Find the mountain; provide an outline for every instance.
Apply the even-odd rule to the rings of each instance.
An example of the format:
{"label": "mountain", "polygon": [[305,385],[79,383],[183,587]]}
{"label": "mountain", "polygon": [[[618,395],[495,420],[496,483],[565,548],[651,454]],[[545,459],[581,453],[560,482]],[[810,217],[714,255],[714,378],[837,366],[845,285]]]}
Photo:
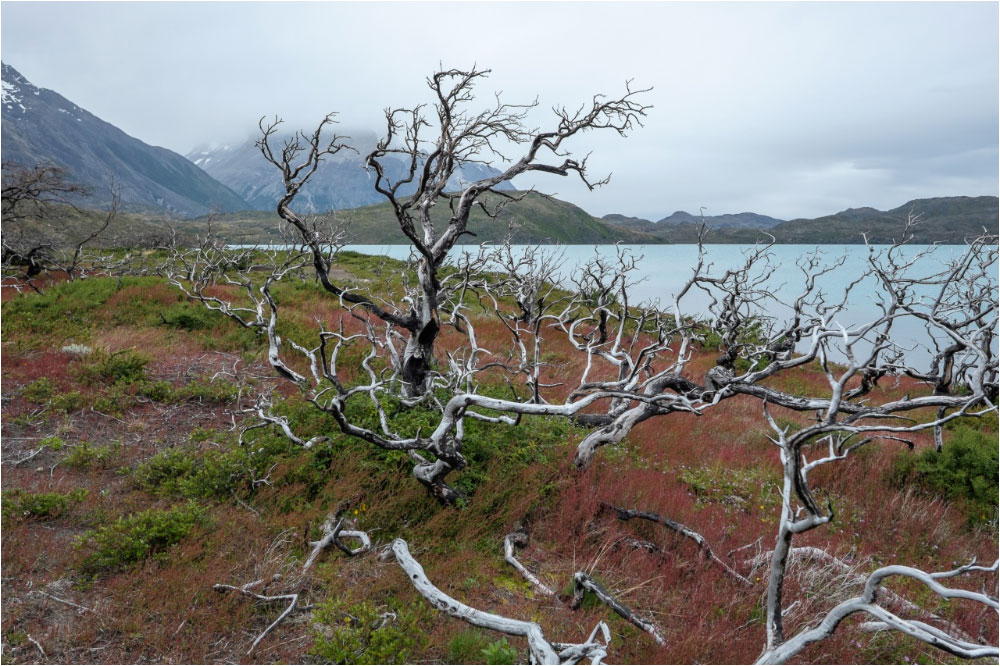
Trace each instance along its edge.
{"label": "mountain", "polygon": [[248,208],[239,196],[178,154],[167,149],[148,145],[86,111],[52,90],[36,87],[12,67],[4,62],[1,75],[0,112],[2,116],[2,160],[32,166],[46,161],[65,167],[73,181],[92,187],[94,192],[86,203],[96,205],[110,200],[110,185],[112,180],[121,187],[122,202],[130,209],[160,209],[181,216],[203,215],[214,209],[232,211]]}
{"label": "mountain", "polygon": [[620,214],[609,214],[600,218],[606,223],[621,227],[633,228],[639,230],[644,230],[651,227],[656,224],[649,220],[642,218],[627,216]]}
{"label": "mountain", "polygon": [[[706,217],[709,243],[751,243],[771,240],[783,244],[862,244],[866,238],[872,243],[890,243],[901,237],[909,214],[919,216],[916,224],[908,230],[915,243],[943,243],[962,244],[968,238],[977,236],[985,229],[996,232],[998,225],[999,199],[993,196],[971,197],[960,196],[922,199],[915,199],[889,211],[880,211],[870,207],[852,208],[835,214],[813,219],[797,219],[783,222],[769,217],[752,213]],[[620,233],[640,234],[646,243],[693,243],[697,241],[701,223],[700,217],[678,212],[656,223],[618,215],[607,215],[602,220]]]}
{"label": "mountain", "polygon": [[[356,150],[343,150],[335,155],[326,157],[310,180],[296,198],[297,209],[307,213],[314,213],[353,208],[382,203],[386,199],[374,189],[375,176],[364,169],[364,157],[376,146],[377,138],[373,131],[349,131],[351,137],[345,141]],[[266,161],[255,144],[256,136],[241,144],[212,147],[202,146],[187,155],[188,159],[208,174],[240,195],[253,210],[272,210],[285,191],[279,172],[275,166]],[[500,172],[488,166],[476,163],[466,163],[461,166],[451,182],[450,189],[457,189],[461,184],[493,176]],[[410,162],[401,155],[388,155],[383,161],[387,178],[394,181],[404,178],[408,172]],[[272,146],[281,146],[291,134],[277,134],[272,139]],[[413,186],[399,190],[404,197],[415,190]],[[510,185],[502,185],[497,189],[513,189]]]}
{"label": "mountain", "polygon": [[985,229],[997,232],[1000,207],[997,196],[968,197],[963,196],[916,199],[888,211],[881,211],[871,208],[855,208],[814,219],[798,219],[785,222],[770,229],[771,233],[783,243],[863,243],[866,236],[873,243],[890,243],[901,237],[906,222],[910,214],[917,216],[916,224],[909,230],[915,243],[962,243],[966,238],[978,236]]}
{"label": "mountain", "polygon": [[[512,231],[514,243],[567,244],[607,244],[623,240],[627,242],[642,242],[641,235],[613,228],[571,203],[529,192],[521,201],[509,203],[496,220],[491,220],[476,206],[470,218],[469,230],[471,234],[462,239],[465,244],[500,240]],[[332,221],[337,224],[347,224],[347,242],[357,244],[408,244],[408,240],[399,229],[390,205],[383,204],[338,211],[332,214]],[[269,211],[245,211],[212,217],[212,230],[221,238],[232,243],[281,242],[277,213]],[[185,222],[179,229],[196,234],[199,225],[206,225],[205,218]],[[432,217],[443,224],[448,214],[446,207],[438,206],[432,209]],[[485,199],[488,208],[497,202],[496,195],[488,195]]]}
{"label": "mountain", "polygon": [[[615,214],[603,215],[602,220],[619,228],[625,228],[642,233],[655,236],[661,233],[670,233],[669,227],[674,227],[685,225],[700,227],[703,218],[683,211],[678,211],[655,222],[646,219]],[[767,229],[782,223],[782,220],[763,215],[747,212],[736,214],[727,214],[716,216],[705,216],[704,221],[709,229]]]}
{"label": "mountain", "polygon": [[[734,214],[727,214],[716,216],[705,216],[704,221],[709,228],[741,228],[766,229],[782,223],[783,220],[749,212]],[[702,220],[701,215],[696,216],[683,211],[678,211],[656,222],[662,225],[672,225],[688,223],[700,224]]]}

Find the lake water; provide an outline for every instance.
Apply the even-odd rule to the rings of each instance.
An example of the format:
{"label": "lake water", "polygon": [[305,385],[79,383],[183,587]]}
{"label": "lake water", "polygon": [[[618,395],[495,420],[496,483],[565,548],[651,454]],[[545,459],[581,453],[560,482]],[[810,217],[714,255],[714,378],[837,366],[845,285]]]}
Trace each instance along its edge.
{"label": "lake water", "polygon": [[[781,303],[789,302],[801,292],[804,285],[803,274],[796,264],[799,259],[818,250],[822,253],[823,263],[831,264],[843,257],[845,263],[818,280],[817,285],[828,297],[828,302],[839,301],[846,286],[866,270],[869,250],[863,245],[776,245],[771,248],[771,263],[777,268],[766,284],[775,298],[768,303],[765,314],[781,321],[791,310]],[[674,296],[690,277],[697,260],[697,245],[624,245],[637,259],[636,284],[630,291],[632,303],[657,302],[664,308],[672,305]],[[880,311],[877,306],[878,285],[872,277],[854,288],[847,305],[834,320],[848,329],[875,318]],[[906,359],[922,368],[932,359],[931,342],[924,326],[917,320],[906,318],[895,323],[893,340],[909,349]],[[563,258],[561,273],[566,277],[594,256],[595,251],[606,257],[614,257],[616,246],[566,245],[542,247],[546,253],[560,253]],[[712,275],[720,275],[727,269],[742,266],[747,249],[738,245],[710,245],[706,247]],[[945,261],[964,252],[965,246],[938,246],[929,257],[922,258],[916,267],[915,274],[929,273],[940,268]],[[405,260],[411,251],[407,245],[350,245],[344,249]],[[684,297],[682,308],[686,315],[707,317],[710,298],[699,290],[693,290]],[[902,248],[906,256],[912,256],[926,248],[921,245]],[[475,246],[459,247],[453,251],[456,255],[463,250],[475,251]],[[886,250],[888,246],[876,246],[876,250]],[[515,246],[515,250],[523,251],[524,246]]]}

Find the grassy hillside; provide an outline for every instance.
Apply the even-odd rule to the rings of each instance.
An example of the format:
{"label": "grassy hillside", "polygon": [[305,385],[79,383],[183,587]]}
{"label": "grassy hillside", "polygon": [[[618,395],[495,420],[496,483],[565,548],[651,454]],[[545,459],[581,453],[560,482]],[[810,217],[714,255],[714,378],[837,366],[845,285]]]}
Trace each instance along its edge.
{"label": "grassy hillside", "polygon": [[[378,559],[377,550],[396,537],[405,538],[435,585],[476,608],[539,623],[552,640],[581,642],[600,619],[612,628],[608,663],[746,663],[759,655],[765,633],[760,602],[767,574],[745,563],[760,548],[771,547],[779,504],[780,467],[759,402],[733,397],[723,409],[649,420],[635,429],[622,447],[605,449],[585,471],[570,465],[581,430],[565,420],[524,417],[516,427],[469,421],[466,426],[467,468],[448,479],[470,496],[463,508],[444,509],[412,478],[407,457],[347,437],[269,368],[263,339],[191,301],[157,277],[97,278],[46,286],[42,293],[3,291],[2,659],[4,663],[525,663],[524,641],[473,628],[430,607],[395,563]],[[915,433],[915,453],[895,443],[871,444],[842,464],[820,469],[821,500],[837,507],[834,522],[809,534],[808,544],[838,555],[862,575],[889,561],[935,570],[978,556],[982,563],[997,557],[996,488],[972,498],[928,456],[932,435]],[[661,625],[664,647],[590,598],[578,609],[539,594],[503,560],[503,537],[520,526],[532,537],[517,556],[550,587],[565,592],[574,571],[588,570],[627,605]],[[801,653],[800,663],[951,663],[946,655],[895,632],[870,633],[846,621],[834,637]],[[282,338],[306,342],[320,319],[328,327],[357,325],[310,280],[278,284]],[[858,591],[847,579],[830,579],[816,563],[799,565],[786,583],[788,634],[812,624],[835,600]],[[236,396],[275,388],[277,408],[304,438],[326,433],[331,439],[308,450],[293,445],[274,428],[252,430],[242,444],[233,422],[244,422]],[[325,516],[338,510],[375,539],[376,551],[352,559],[328,549],[306,577],[298,573]],[[656,512],[691,526],[753,583],[744,586],[702,557],[693,543],[655,525],[625,523],[601,511],[601,501]],[[922,586],[903,583],[894,588],[970,632],[996,642],[996,615],[955,602],[931,601]],[[239,585],[260,580],[253,591],[267,596],[297,591],[304,609],[283,622],[248,655],[252,643],[285,606],[213,590],[215,584]],[[402,264],[347,252],[337,268],[372,287],[399,280]],[[996,453],[996,420],[958,422],[946,434],[946,448]],[[581,365],[566,340],[550,337],[543,383],[580,375]],[[792,392],[829,390],[823,370],[812,365],[774,379],[774,387]],[[472,312],[483,347],[509,345],[502,322]],[[417,409],[390,414],[393,427],[410,432],[426,426],[426,415]],[[879,400],[929,389],[902,377],[873,393]],[[698,377],[713,365],[718,349],[697,350],[689,370]],[[809,416],[773,410],[786,426],[800,426]],[[462,337],[445,332],[441,349],[456,349]],[[237,297],[234,287],[216,286],[215,295]],[[375,424],[375,413],[352,415]],[[653,547],[632,547],[637,538]]]}
{"label": "grassy hillside", "polygon": [[909,230],[916,243],[961,243],[982,233],[985,229],[996,234],[998,222],[998,205],[996,197],[950,197],[944,198],[914,200],[894,209],[883,212],[872,209],[858,209],[810,220],[792,220],[773,227],[770,231],[782,243],[863,243],[865,234],[870,242],[890,243],[901,238],[909,213],[919,216],[916,225]]}
{"label": "grassy hillside", "polygon": [[[473,210],[468,230],[474,235],[464,237],[464,242],[496,241],[505,237],[510,229],[516,243],[612,243],[618,240],[639,239],[635,234],[613,230],[607,225],[573,204],[532,193],[519,202],[510,203],[494,221],[478,207]],[[409,242],[398,227],[390,206],[386,203],[331,213],[331,219],[337,223],[347,224],[350,242],[360,244],[392,244]],[[213,226],[221,237],[234,242],[279,241],[277,213],[247,211],[219,216],[213,219]],[[439,204],[433,211],[433,219],[443,227],[447,222],[449,212],[445,204]],[[180,227],[188,231],[205,226],[206,218],[197,218]],[[485,198],[486,207],[492,209],[498,198],[492,195]]]}

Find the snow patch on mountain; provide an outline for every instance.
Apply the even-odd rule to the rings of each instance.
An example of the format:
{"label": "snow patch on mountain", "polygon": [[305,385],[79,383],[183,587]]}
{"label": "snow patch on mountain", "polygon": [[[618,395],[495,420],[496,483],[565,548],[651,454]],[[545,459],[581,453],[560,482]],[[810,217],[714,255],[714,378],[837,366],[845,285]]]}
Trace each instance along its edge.
{"label": "snow patch on mountain", "polygon": [[15,104],[21,108],[22,112],[27,112],[26,108],[22,103],[22,98],[18,95],[21,91],[19,87],[7,81],[1,81],[0,85],[2,85],[2,90],[0,90],[0,103],[7,106],[8,108],[13,109]]}

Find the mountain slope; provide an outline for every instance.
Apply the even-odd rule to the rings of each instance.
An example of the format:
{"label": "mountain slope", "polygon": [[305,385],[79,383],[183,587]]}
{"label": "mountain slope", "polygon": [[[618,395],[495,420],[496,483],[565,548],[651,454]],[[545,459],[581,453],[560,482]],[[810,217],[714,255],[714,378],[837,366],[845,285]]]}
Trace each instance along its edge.
{"label": "mountain slope", "polygon": [[913,200],[888,211],[879,211],[872,208],[849,209],[836,214],[813,219],[798,219],[785,222],[770,229],[771,234],[784,243],[863,243],[865,238],[874,243],[888,243],[900,238],[909,214],[918,216],[915,225],[908,230],[917,243],[945,242],[958,243],[982,233],[984,228],[996,233],[998,222],[998,198],[991,196],[975,197],[944,197]]}
{"label": "mountain slope", "polygon": [[[726,214],[715,216],[705,216],[704,221],[709,228],[743,228],[764,229],[772,227],[783,222],[783,220],[749,212],[734,214]],[[660,220],[656,224],[667,225],[672,225],[688,223],[700,224],[702,219],[700,215],[698,216],[682,211],[678,211]]]}
{"label": "mountain slope", "polygon": [[[351,136],[347,141],[356,151],[345,150],[326,158],[296,199],[297,208],[306,214],[353,208],[381,203],[386,199],[374,189],[375,176],[364,169],[364,157],[375,147],[377,139],[373,131],[350,131]],[[212,148],[200,147],[186,155],[191,161],[210,175],[236,192],[255,210],[272,210],[284,191],[279,171],[265,160],[255,144],[256,139],[252,138],[239,145],[225,145]],[[468,163],[461,166],[457,175],[452,179],[451,188],[457,189],[462,181],[469,182],[496,175],[496,170],[483,164]],[[383,161],[387,178],[393,181],[401,179],[408,173],[409,164],[402,156],[388,155]],[[290,133],[272,137],[272,145],[281,146]],[[413,186],[400,188],[403,196],[412,194]],[[513,189],[510,185],[498,189]]]}
{"label": "mountain slope", "polygon": [[173,151],[143,143],[74,104],[54,91],[36,87],[5,62],[2,66],[2,160],[31,166],[43,162],[51,162],[66,168],[72,179],[93,188],[94,193],[88,202],[97,204],[110,199],[109,187],[113,179],[122,189],[122,202],[133,208],[160,208],[178,215],[201,215],[217,208],[226,212],[247,208],[239,196]]}

